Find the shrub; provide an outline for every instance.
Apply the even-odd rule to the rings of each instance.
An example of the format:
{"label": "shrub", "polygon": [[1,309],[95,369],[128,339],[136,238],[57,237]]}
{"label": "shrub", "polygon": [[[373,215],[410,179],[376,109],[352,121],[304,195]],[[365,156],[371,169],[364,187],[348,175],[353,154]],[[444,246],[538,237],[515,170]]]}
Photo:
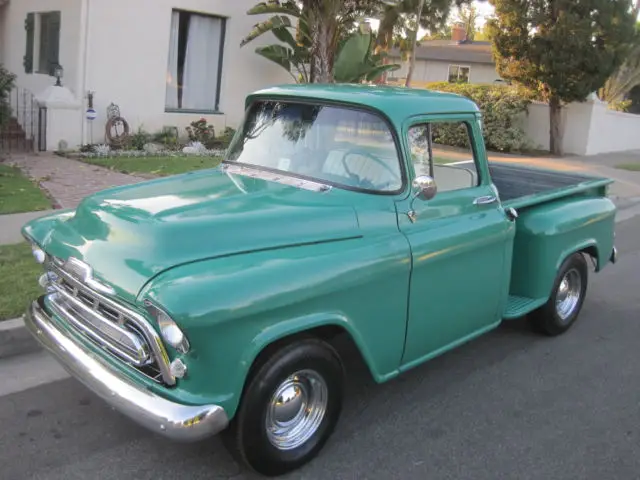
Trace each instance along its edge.
{"label": "shrub", "polygon": [[221,144],[222,148],[227,148],[230,144],[236,132],[236,130],[230,127],[226,127],[222,135],[220,135],[217,139]]}
{"label": "shrub", "polygon": [[[536,94],[522,87],[506,85],[486,85],[437,82],[426,85],[428,89],[458,94],[467,97],[476,103],[481,110],[483,131],[484,138],[487,149],[502,152],[516,152],[525,150],[530,147],[525,133],[520,124],[521,117],[525,114]],[[455,147],[468,147],[468,139],[464,131],[438,125],[434,130],[434,142]]]}
{"label": "shrub", "polygon": [[167,150],[176,150],[180,148],[179,136],[177,127],[164,127],[161,131],[154,134],[152,140],[163,145]]}
{"label": "shrub", "polygon": [[138,150],[143,150],[145,144],[149,143],[152,137],[151,134],[145,131],[141,125],[136,132],[128,137],[127,141],[129,149],[130,148]]}
{"label": "shrub", "polygon": [[15,85],[15,75],[6,70],[2,64],[0,64],[0,126],[7,122],[11,115],[11,109],[9,96]]}
{"label": "shrub", "polygon": [[209,149],[218,146],[219,142],[215,139],[215,131],[213,125],[207,123],[206,119],[202,118],[191,123],[186,129],[190,142],[199,142]]}

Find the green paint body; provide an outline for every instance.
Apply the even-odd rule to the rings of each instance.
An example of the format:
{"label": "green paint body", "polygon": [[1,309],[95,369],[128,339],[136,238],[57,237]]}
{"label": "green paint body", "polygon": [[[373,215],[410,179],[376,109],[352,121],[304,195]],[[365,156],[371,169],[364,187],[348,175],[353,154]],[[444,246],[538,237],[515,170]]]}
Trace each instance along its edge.
{"label": "green paint body", "polygon": [[[249,369],[265,346],[290,335],[321,327],[339,328],[350,335],[378,383],[388,379],[496,327],[504,319],[529,312],[508,307],[510,296],[525,297],[539,306],[548,300],[557,268],[568,255],[586,249],[596,257],[599,270],[609,261],[613,240],[615,207],[605,196],[608,179],[595,179],[570,190],[516,201],[520,216],[514,223],[505,213],[506,204],[473,205],[475,197],[494,194],[476,105],[462,97],[416,90],[374,87],[306,85],[271,88],[248,97],[247,105],[257,99],[291,99],[367,108],[387,118],[395,135],[403,163],[404,187],[400,194],[382,195],[339,189],[318,193],[255,178],[228,175],[217,168],[107,190],[86,198],[75,211],[66,211],[28,223],[22,232],[51,254],[63,258],[74,256],[92,265],[96,279],[115,288],[118,298],[144,314],[143,299],[150,299],[163,307],[185,332],[193,348],[182,357],[190,372],[171,389],[156,384],[111,357],[107,360],[124,375],[167,398],[186,404],[219,404],[231,418],[235,414]],[[415,174],[407,153],[406,131],[414,122],[439,119],[465,120],[471,125],[480,183],[476,188],[440,193],[430,201],[414,200],[410,186]],[[97,355],[106,355],[78,336],[78,341]],[[417,214],[413,223],[407,214],[411,209]],[[169,347],[172,359],[180,355]]]}

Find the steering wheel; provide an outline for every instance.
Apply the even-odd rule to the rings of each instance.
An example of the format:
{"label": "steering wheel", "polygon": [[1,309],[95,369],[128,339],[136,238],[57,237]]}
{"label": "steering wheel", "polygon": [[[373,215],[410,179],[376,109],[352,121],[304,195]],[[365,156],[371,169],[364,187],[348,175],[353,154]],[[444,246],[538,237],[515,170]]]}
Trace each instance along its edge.
{"label": "steering wheel", "polygon": [[[366,157],[370,159],[375,163],[381,166],[385,170],[390,173],[394,181],[399,178],[398,174],[391,169],[386,163],[376,156],[365,150],[354,148],[346,152],[342,158],[341,162],[349,178],[356,181],[361,184],[367,186],[364,188],[372,189],[376,189],[376,186],[370,180],[364,179],[350,170],[347,164],[347,158],[352,155],[357,155]],[[388,183],[387,184],[391,183],[391,179]]]}

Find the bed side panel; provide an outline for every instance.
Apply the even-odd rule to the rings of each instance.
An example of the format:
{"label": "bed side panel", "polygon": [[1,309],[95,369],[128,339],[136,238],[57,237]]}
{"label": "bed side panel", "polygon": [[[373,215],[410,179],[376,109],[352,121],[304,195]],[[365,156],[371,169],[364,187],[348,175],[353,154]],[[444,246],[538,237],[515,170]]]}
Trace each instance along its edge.
{"label": "bed side panel", "polygon": [[590,248],[596,251],[599,271],[608,261],[613,247],[615,212],[615,205],[608,198],[570,197],[564,199],[531,207],[520,211],[520,216],[517,222],[510,290],[509,294],[534,299],[548,299],[557,270],[566,257],[575,252]]}

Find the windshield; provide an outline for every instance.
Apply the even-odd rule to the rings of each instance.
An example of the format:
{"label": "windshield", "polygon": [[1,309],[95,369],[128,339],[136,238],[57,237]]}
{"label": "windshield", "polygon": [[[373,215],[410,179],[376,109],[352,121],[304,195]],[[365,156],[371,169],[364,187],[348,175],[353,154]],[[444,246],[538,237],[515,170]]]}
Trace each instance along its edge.
{"label": "windshield", "polygon": [[388,125],[378,116],[369,112],[341,107],[270,101],[261,101],[253,104],[249,110],[241,131],[230,147],[225,160],[292,174],[341,187],[388,192],[398,191],[402,186],[401,170],[395,143]]}

